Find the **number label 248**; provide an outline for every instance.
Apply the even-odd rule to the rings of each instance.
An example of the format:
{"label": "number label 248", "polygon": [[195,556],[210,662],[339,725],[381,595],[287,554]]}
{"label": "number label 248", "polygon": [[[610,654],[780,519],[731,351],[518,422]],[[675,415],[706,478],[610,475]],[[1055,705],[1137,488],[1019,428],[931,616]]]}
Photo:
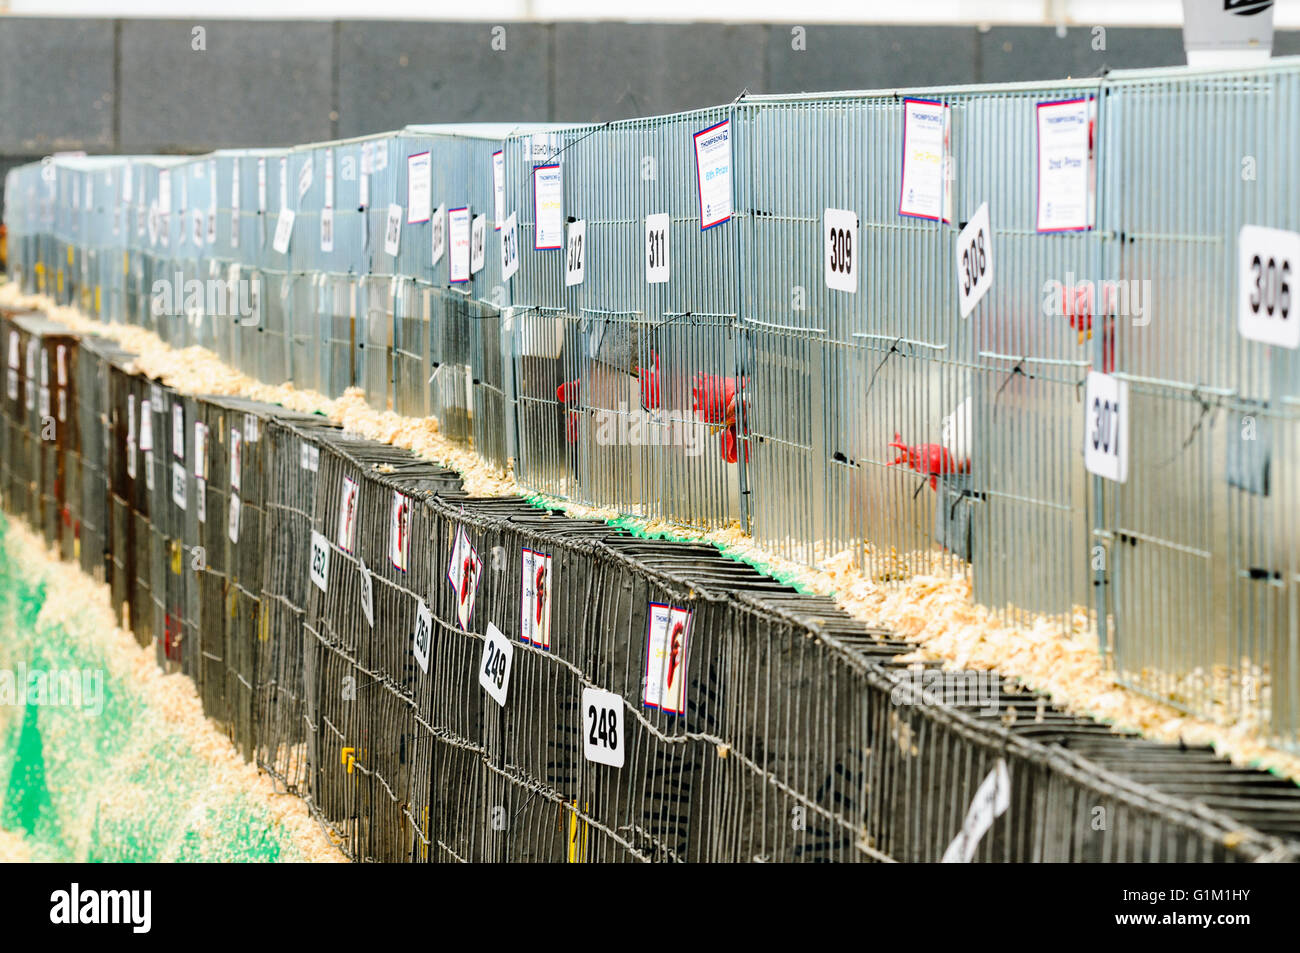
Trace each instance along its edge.
{"label": "number label 248", "polygon": [[584,754],[587,760],[617,768],[623,767],[625,758],[624,729],[623,720],[625,705],[621,695],[593,688],[584,688],[581,697]]}

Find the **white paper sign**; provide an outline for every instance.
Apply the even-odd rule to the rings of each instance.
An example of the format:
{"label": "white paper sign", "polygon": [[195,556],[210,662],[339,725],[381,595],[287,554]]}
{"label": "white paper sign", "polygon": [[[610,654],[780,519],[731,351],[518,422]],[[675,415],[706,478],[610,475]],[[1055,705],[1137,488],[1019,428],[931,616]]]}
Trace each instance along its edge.
{"label": "white paper sign", "polygon": [[295,213],[287,208],[282,208],[278,216],[276,229],[273,240],[273,249],[280,254],[287,254],[294,224]]}
{"label": "white paper sign", "polygon": [[482,562],[462,525],[458,530],[447,569],[447,578],[456,597],[458,622],[463,630],[469,631],[476,595],[482,572]]}
{"label": "white paper sign", "polygon": [[413,653],[422,671],[427,675],[433,630],[432,613],[424,600],[420,599],[418,603],[416,624],[413,639]]}
{"label": "white paper sign", "polygon": [[563,193],[561,168],[558,164],[536,166],[533,170],[535,231],[534,236],[534,249],[561,249],[563,241]]}
{"label": "white paper sign", "polygon": [[620,695],[594,688],[584,687],[581,698],[583,747],[586,760],[622,769],[625,759],[624,730],[624,702]]}
{"label": "white paper sign", "polygon": [[1300,316],[1296,316],[1293,298],[1293,284],[1300,261],[1300,233],[1251,225],[1241,227],[1238,242],[1239,271],[1238,276],[1238,329],[1243,338],[1292,349],[1300,348]]}
{"label": "white paper sign", "polygon": [[141,403],[140,448],[144,452],[152,451],[153,447],[152,438],[153,434],[151,401],[144,399]]}
{"label": "white paper sign", "polygon": [[898,214],[938,221],[945,218],[945,196],[946,182],[944,173],[949,113],[949,108],[940,102],[904,98],[904,137],[902,175]]}
{"label": "white paper sign", "polygon": [[482,269],[485,263],[486,221],[486,216],[478,215],[473,218],[471,226],[471,257],[470,268],[471,274],[475,274]]}
{"label": "white paper sign", "polygon": [[406,220],[407,224],[423,223],[430,219],[431,199],[431,155],[428,151],[407,157],[407,199]]}
{"label": "white paper sign", "polygon": [[484,648],[479,669],[479,683],[496,702],[500,706],[504,707],[509,687],[510,673],[513,655],[513,646],[493,623],[489,621],[484,642]]}
{"label": "white paper sign", "polygon": [[1087,376],[1085,391],[1085,466],[1088,471],[1104,478],[1121,483],[1126,482],[1127,468],[1129,395],[1127,382],[1110,375],[1090,371]]}
{"label": "white paper sign", "polygon": [[206,480],[202,479],[196,478],[196,515],[198,523],[206,523]]}
{"label": "white paper sign", "polygon": [[579,285],[584,281],[585,267],[585,220],[579,220],[568,224],[568,241],[566,255],[565,286],[574,286]]}
{"label": "white paper sign", "polygon": [[431,264],[435,265],[442,259],[446,245],[446,211],[445,204],[440,204],[437,209],[433,212],[431,226]]}
{"label": "white paper sign", "polygon": [[175,505],[183,512],[187,507],[187,475],[183,463],[173,461],[172,469],[172,498]]}
{"label": "white paper sign", "polygon": [[258,210],[263,213],[267,208],[267,169],[265,157],[259,157],[257,161],[257,179],[258,201]]}
{"label": "white paper sign", "polygon": [[502,280],[508,280],[518,271],[519,263],[519,256],[517,236],[517,213],[512,212],[503,225],[498,226],[501,233],[501,272]]}
{"label": "white paper sign", "polygon": [[448,214],[448,234],[450,246],[449,272],[451,282],[467,281],[470,277],[470,217],[468,208],[451,209]]}
{"label": "white paper sign", "polygon": [[332,210],[334,206],[334,180],[335,174],[333,149],[326,148],[324,156],[324,185],[323,208]]}
{"label": "white paper sign", "polygon": [[202,480],[207,480],[209,475],[207,463],[207,448],[209,431],[207,425],[200,421],[194,421],[194,470],[196,478]]}
{"label": "white paper sign", "polygon": [[999,759],[993,771],[984,779],[974,796],[961,830],[945,851],[941,863],[969,863],[974,856],[979,841],[992,825],[995,819],[1005,813],[1010,804],[1010,782],[1005,760]]}
{"label": "white paper sign", "polygon": [[697,184],[701,229],[707,229],[728,220],[732,213],[732,157],[729,120],[724,120],[693,135],[697,173]]}
{"label": "white paper sign", "polygon": [[240,210],[241,206],[240,163],[236,158],[232,166],[231,207],[230,224],[230,244],[232,248],[238,248],[241,226]]}
{"label": "white paper sign", "polygon": [[967,318],[979,301],[990,290],[993,280],[993,248],[988,203],[984,202],[959,234],[956,252],[957,284],[961,318]]}
{"label": "white paper sign", "polygon": [[1092,101],[1087,99],[1037,104],[1038,148],[1037,231],[1050,232],[1087,229],[1091,226],[1092,213],[1090,143],[1090,118]]}
{"label": "white paper sign", "polygon": [[392,565],[400,571],[406,572],[408,567],[412,518],[412,499],[394,490],[390,510],[389,558]]}
{"label": "white paper sign", "polygon": [[369,626],[373,629],[374,623],[373,594],[373,582],[371,574],[363,559],[360,563],[360,596],[363,613]]}
{"label": "white paper sign", "polygon": [[299,206],[309,190],[313,181],[313,158],[308,154],[300,171],[298,182],[298,198]]}
{"label": "white paper sign", "polygon": [[525,548],[522,557],[520,616],[520,633],[522,641],[549,650],[551,635],[551,606],[553,586],[552,568],[553,556]]}
{"label": "white paper sign", "polygon": [[645,245],[646,277],[647,283],[665,283],[669,281],[670,270],[669,257],[669,216],[666,212],[647,216],[645,223]]}
{"label": "white paper sign", "polygon": [[238,496],[231,494],[229,505],[228,526],[228,537],[232,543],[238,543],[239,538],[240,516],[241,504]]}
{"label": "white paper sign", "polygon": [[384,245],[385,252],[391,256],[395,256],[399,253],[402,222],[402,207],[395,203],[390,204],[386,223]]}
{"label": "white paper sign", "polygon": [[848,210],[825,208],[823,219],[824,277],[826,286],[832,289],[853,293],[858,291],[858,283],[860,251],[858,245],[858,217],[855,212]]}
{"label": "white paper sign", "polygon": [[492,154],[492,169],[494,188],[494,230],[500,230],[503,226],[506,204],[505,197],[505,176],[504,155],[503,151],[498,151]]}
{"label": "white paper sign", "polygon": [[348,477],[344,477],[340,501],[337,534],[337,543],[340,549],[351,554],[353,550],[353,541],[355,537],[355,528],[358,515],[359,493],[359,484],[355,481]]}
{"label": "white paper sign", "polygon": [[185,455],[184,450],[185,433],[183,404],[178,400],[172,404],[172,432],[173,456],[183,460]]}
{"label": "white paper sign", "polygon": [[688,644],[693,614],[689,610],[673,608],[666,605],[651,603],[648,624],[643,695],[643,705],[673,714],[682,714],[685,709],[685,685]]}
{"label": "white paper sign", "polygon": [[229,465],[231,485],[234,490],[241,490],[242,474],[242,436],[240,430],[231,428],[230,457]]}

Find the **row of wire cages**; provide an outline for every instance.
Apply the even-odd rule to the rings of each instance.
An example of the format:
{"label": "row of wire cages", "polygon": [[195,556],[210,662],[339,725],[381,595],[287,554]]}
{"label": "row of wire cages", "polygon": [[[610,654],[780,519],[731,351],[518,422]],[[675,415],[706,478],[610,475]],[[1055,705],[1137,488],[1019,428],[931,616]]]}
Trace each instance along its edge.
{"label": "row of wire cages", "polygon": [[[102,316],[152,328],[173,344],[208,346],[251,375],[337,395],[356,385],[373,408],[435,419],[444,435],[514,473],[527,490],[669,524],[746,532],[766,550],[809,565],[854,566],[882,584],[940,572],[966,575],[975,601],[1021,621],[1047,615],[1069,628],[1094,627],[1128,685],[1220,720],[1250,719],[1275,738],[1295,743],[1300,662],[1296,526],[1297,370],[1293,348],[1243,339],[1235,319],[1243,289],[1238,232],[1247,225],[1294,230],[1295,59],[1248,71],[1136,71],[1055,83],[744,98],[715,108],[590,126],[419,126],[363,139],[187,158],[62,159],[12,170],[5,185],[12,274],[27,286]],[[1042,185],[1044,119],[1062,111],[1087,124],[1083,219],[1054,228]],[[1102,479],[1085,467],[1088,373],[1107,374],[1131,393],[1125,479]],[[963,316],[959,236],[987,208],[992,287]],[[159,296],[157,278],[203,286],[197,306]],[[906,171],[917,157],[940,161],[941,184],[921,184]]]}

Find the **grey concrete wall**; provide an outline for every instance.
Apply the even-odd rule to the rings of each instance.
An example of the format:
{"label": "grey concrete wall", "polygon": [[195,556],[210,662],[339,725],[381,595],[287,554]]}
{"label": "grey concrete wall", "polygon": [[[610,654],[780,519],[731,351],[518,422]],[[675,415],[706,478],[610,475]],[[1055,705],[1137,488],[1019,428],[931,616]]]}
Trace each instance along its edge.
{"label": "grey concrete wall", "polygon": [[[416,122],[495,120],[603,121],[726,103],[746,88],[753,92],[789,92],[1051,79],[1096,74],[1100,69],[1171,65],[1183,62],[1181,32],[1173,29],[1107,28],[1102,51],[1091,28],[1075,28],[1060,36],[1051,28],[809,25],[800,34],[790,25],[743,24],[503,23],[97,20],[0,18],[0,169],[62,148],[104,152],[201,152],[224,146],[280,145],[381,131]],[[1274,44],[1277,55],[1300,53],[1300,33],[1279,33]],[[193,50],[194,26],[203,25],[205,50]]]}

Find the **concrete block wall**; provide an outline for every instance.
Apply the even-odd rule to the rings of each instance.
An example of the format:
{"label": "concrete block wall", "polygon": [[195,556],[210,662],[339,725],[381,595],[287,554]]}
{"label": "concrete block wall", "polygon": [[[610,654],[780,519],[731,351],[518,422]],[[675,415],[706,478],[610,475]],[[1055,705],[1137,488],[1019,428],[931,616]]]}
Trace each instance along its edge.
{"label": "concrete block wall", "polygon": [[[1107,28],[1105,50],[1094,50],[1093,30],[1010,27],[808,25],[799,36],[791,25],[568,22],[546,23],[52,19],[0,17],[0,170],[60,149],[92,152],[202,152],[226,146],[281,145],[377,132],[416,122],[515,120],[599,121],[669,112],[730,101],[746,88],[753,92],[791,92],[1050,79],[1095,74],[1099,69],[1173,65],[1184,62],[1180,30]],[[1274,55],[1300,52],[1300,33],[1278,33]],[[203,27],[203,50],[195,50],[194,27]]]}

